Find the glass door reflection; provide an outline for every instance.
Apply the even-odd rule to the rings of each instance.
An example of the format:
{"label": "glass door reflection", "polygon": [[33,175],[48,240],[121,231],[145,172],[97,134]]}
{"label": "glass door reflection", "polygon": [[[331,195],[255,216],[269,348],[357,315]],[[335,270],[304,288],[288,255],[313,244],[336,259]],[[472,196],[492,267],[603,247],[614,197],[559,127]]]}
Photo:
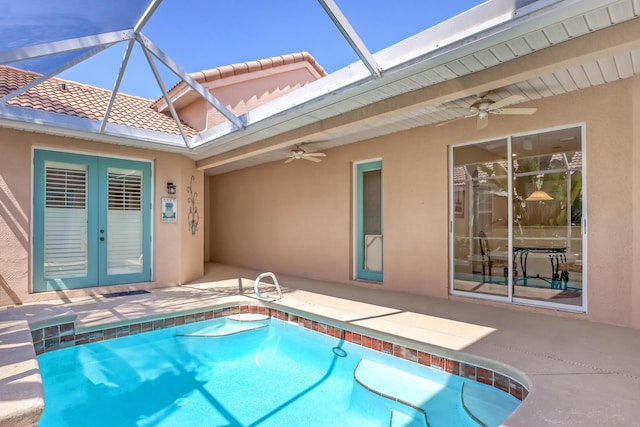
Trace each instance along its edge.
{"label": "glass door reflection", "polygon": [[584,274],[583,269],[585,243],[582,230],[583,174],[582,127],[576,127],[453,147],[451,148],[452,174],[450,191],[451,227],[451,291],[481,296],[485,298],[548,306],[566,306],[583,307]]}
{"label": "glass door reflection", "polygon": [[580,138],[559,135],[556,131],[513,138],[513,215],[515,226],[513,230],[514,270],[514,299],[520,298],[561,304],[582,305],[582,235],[581,231],[582,213],[582,155]]}
{"label": "glass door reflection", "polygon": [[460,147],[456,147],[453,152],[454,172],[453,189],[453,252],[454,256],[453,271],[453,289],[498,297],[507,297],[509,292],[508,209],[508,162],[507,139],[502,139]]}

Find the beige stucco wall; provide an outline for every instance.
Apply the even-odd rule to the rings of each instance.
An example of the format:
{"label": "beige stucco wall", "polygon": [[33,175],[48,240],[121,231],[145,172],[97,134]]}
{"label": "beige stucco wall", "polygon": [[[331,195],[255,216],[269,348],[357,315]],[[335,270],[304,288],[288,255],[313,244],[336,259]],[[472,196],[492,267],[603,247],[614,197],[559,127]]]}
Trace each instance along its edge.
{"label": "beige stucco wall", "polygon": [[[241,266],[345,283],[351,283],[444,298],[448,298],[448,230],[447,149],[449,145],[556,127],[586,123],[585,167],[587,172],[588,310],[587,314],[572,314],[543,309],[513,307],[640,328],[638,303],[640,298],[635,282],[640,278],[639,268],[634,266],[634,248],[638,243],[639,215],[633,208],[638,205],[638,173],[634,167],[640,159],[638,87],[640,76],[618,82],[528,103],[539,109],[535,115],[523,117],[492,116],[488,129],[477,131],[473,119],[439,127],[429,126],[328,150],[328,156],[321,164],[299,161],[288,164],[275,162],[210,178],[210,251],[212,260]],[[373,158],[383,158],[385,283],[376,286],[352,281],[352,163]]]}
{"label": "beige stucco wall", "polygon": [[[203,274],[203,233],[202,229],[194,236],[189,231],[186,224],[188,213],[186,189],[193,174],[195,191],[200,195],[197,199],[199,211],[203,210],[202,199],[204,181],[202,172],[196,170],[193,161],[180,155],[40,134],[0,128],[0,220],[0,305],[17,304],[66,296],[140,287],[155,287],[181,284],[199,277]],[[31,294],[31,194],[33,170],[32,157],[33,148],[57,149],[93,155],[129,158],[137,160],[151,161],[153,165],[153,205],[159,207],[161,197],[166,196],[166,181],[172,181],[177,185],[178,223],[161,223],[159,209],[153,210],[152,246],[153,259],[152,264],[153,282],[133,285],[122,285],[99,289],[67,291],[57,294],[52,292]]]}
{"label": "beige stucco wall", "polygon": [[[321,164],[299,161],[288,164],[277,162],[218,176],[205,179],[192,160],[181,155],[0,128],[0,274],[0,305],[19,304],[58,296],[50,293],[31,294],[31,162],[33,147],[66,150],[97,155],[132,158],[153,161],[154,205],[158,207],[169,180],[178,186],[179,221],[175,224],[160,223],[158,210],[153,211],[153,282],[126,287],[149,287],[181,284],[202,276],[204,259],[326,280],[448,298],[447,271],[447,149],[449,145],[580,123],[586,126],[585,168],[587,172],[588,312],[582,315],[511,306],[515,309],[525,309],[640,328],[640,266],[633,256],[640,251],[640,216],[637,211],[640,194],[640,152],[640,77],[529,103],[539,111],[531,117],[492,117],[490,127],[478,132],[472,119],[440,127],[427,126],[326,151],[328,156]],[[385,284],[376,285],[352,281],[352,162],[383,158],[384,194]],[[187,190],[193,176],[200,222],[197,234],[192,236],[187,226],[188,211]],[[64,292],[68,296],[97,290]]]}
{"label": "beige stucco wall", "polygon": [[[632,237],[633,245],[630,252],[633,260],[639,258],[635,255],[640,255],[640,217],[637,213],[640,209],[640,167],[636,167],[640,164],[640,79],[635,78],[632,83],[630,92],[631,100],[631,110],[630,110],[632,126],[633,150],[632,161],[634,166],[630,174],[632,185],[632,190],[630,195],[633,205],[632,209],[633,227]],[[630,303],[632,308],[631,317],[631,325],[636,328],[640,328],[640,262],[631,262],[632,274]]]}

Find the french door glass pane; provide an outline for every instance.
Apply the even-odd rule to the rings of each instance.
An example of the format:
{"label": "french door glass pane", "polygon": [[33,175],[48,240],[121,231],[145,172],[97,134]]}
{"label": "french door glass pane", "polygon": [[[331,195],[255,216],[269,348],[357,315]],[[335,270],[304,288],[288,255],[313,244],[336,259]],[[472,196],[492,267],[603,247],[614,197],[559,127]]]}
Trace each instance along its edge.
{"label": "french door glass pane", "polygon": [[143,237],[142,196],[143,176],[142,171],[113,168],[108,168],[107,172],[108,176],[107,239],[107,275],[138,273],[143,270]]}
{"label": "french door glass pane", "polygon": [[509,255],[508,248],[508,163],[507,140],[503,139],[477,144],[453,148],[453,209],[454,213],[453,224],[454,241],[453,239],[454,266],[453,289],[501,297],[508,296]]}
{"label": "french door glass pane", "polygon": [[44,202],[44,279],[59,279],[81,277],[87,276],[88,266],[87,227],[87,165],[80,165],[46,161],[45,163]]}

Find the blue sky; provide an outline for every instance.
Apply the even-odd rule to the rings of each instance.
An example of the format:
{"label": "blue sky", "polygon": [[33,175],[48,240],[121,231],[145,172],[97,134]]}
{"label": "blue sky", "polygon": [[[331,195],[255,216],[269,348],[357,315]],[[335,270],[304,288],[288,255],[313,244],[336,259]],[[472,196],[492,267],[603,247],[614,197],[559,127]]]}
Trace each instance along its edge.
{"label": "blue sky", "polygon": [[[189,73],[230,64],[262,59],[274,56],[305,51],[309,52],[327,72],[331,73],[358,60],[356,55],[316,0],[164,0],[142,32],[147,37]],[[335,0],[343,13],[372,53],[380,50],[484,2],[480,0],[433,1],[429,0]],[[60,77],[108,89],[112,89],[126,45],[120,43],[65,72]],[[153,99],[159,97],[161,93],[139,48],[135,49],[121,87],[122,92]],[[164,84],[169,88],[179,80],[172,73],[163,71]]]}

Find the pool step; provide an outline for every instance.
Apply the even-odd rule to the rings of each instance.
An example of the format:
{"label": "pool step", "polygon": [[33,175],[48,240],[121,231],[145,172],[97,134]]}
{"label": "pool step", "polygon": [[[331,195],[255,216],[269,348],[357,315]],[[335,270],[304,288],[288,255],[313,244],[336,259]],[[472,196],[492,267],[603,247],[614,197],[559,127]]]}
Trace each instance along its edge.
{"label": "pool step", "polygon": [[268,315],[253,313],[241,313],[227,316],[227,319],[235,321],[248,322],[264,321],[269,320],[270,317]]}
{"label": "pool step", "polygon": [[462,384],[460,395],[462,407],[469,417],[481,427],[486,427],[490,425],[495,425],[495,420],[504,420],[515,410],[519,403],[513,398],[510,406],[506,404],[504,393],[492,387],[487,386],[483,384],[474,382],[466,382]]}
{"label": "pool step", "polygon": [[391,410],[390,427],[425,427],[426,424],[424,418],[420,417],[413,416],[397,410]]}
{"label": "pool step", "polygon": [[213,324],[201,326],[192,325],[188,328],[182,329],[184,332],[177,333],[176,336],[187,337],[205,337],[209,338],[222,337],[258,329],[263,328],[269,325],[269,319],[261,317],[237,317],[232,319],[226,317],[223,322],[218,322]]}
{"label": "pool step", "polygon": [[[423,426],[429,427],[428,417],[426,412],[420,405],[444,389],[443,385],[419,376],[370,360],[362,359],[354,371],[354,378],[356,382],[369,391],[405,407],[402,412],[392,409],[390,425],[394,427],[407,426]],[[414,412],[413,416],[406,413]]]}

